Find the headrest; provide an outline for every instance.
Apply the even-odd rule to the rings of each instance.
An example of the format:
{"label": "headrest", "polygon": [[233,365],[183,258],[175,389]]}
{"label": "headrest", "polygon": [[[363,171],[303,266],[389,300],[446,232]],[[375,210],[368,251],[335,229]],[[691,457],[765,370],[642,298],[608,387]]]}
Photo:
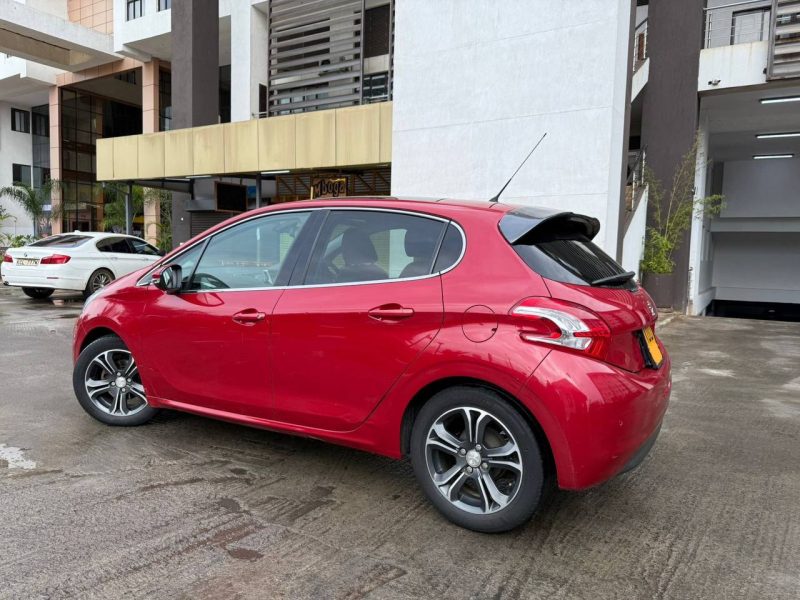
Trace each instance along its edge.
{"label": "headrest", "polygon": [[377,261],[377,253],[371,241],[367,235],[359,230],[352,228],[346,231],[343,235],[342,242],[342,255],[347,265],[354,265],[368,263],[373,263]]}
{"label": "headrest", "polygon": [[410,229],[405,232],[404,245],[406,255],[415,258],[431,258],[435,249],[437,239],[425,234],[424,227],[423,231]]}

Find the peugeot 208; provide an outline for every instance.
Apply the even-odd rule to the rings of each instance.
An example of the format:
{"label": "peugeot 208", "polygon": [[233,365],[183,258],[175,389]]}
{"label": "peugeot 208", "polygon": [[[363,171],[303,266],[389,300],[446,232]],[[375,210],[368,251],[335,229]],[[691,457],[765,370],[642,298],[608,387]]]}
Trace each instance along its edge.
{"label": "peugeot 208", "polygon": [[669,358],[655,332],[656,312],[647,292],[591,241],[600,228],[596,219],[568,212],[487,203],[360,198],[308,201],[259,209],[227,221],[184,244],[151,267],[115,281],[89,298],[77,323],[74,342],[74,391],[88,414],[109,425],[131,426],[146,423],[163,407],[258,427],[317,438],[396,458],[410,457],[417,480],[432,503],[451,521],[477,531],[496,532],[516,527],[531,517],[549,481],[572,491],[595,486],[639,464],[656,440],[671,389]]}

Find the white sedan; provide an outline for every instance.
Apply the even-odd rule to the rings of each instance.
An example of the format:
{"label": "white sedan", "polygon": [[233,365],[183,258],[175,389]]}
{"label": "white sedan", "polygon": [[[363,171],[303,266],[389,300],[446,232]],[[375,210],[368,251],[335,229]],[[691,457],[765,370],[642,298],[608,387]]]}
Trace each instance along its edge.
{"label": "white sedan", "polygon": [[86,297],[119,277],[143,268],[158,260],[164,254],[157,248],[138,237],[109,233],[76,232],[56,235],[34,242],[24,247],[8,249],[4,255],[0,276],[4,285],[22,287],[24,293],[32,298],[41,299],[47,298],[57,289],[82,291]]}

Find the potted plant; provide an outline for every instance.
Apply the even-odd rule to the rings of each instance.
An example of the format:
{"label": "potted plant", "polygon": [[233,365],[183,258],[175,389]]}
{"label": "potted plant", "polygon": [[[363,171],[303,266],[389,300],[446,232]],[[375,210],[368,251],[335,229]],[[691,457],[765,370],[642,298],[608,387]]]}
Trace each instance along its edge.
{"label": "potted plant", "polygon": [[723,195],[713,195],[702,198],[696,198],[694,185],[697,154],[697,140],[689,150],[683,157],[674,176],[670,190],[666,192],[662,184],[647,165],[644,169],[644,180],[648,188],[648,205],[651,219],[646,231],[643,257],[640,266],[643,285],[659,307],[672,307],[671,286],[675,265],[673,254],[683,241],[686,233],[690,228],[694,216],[712,217],[719,215],[724,205]]}

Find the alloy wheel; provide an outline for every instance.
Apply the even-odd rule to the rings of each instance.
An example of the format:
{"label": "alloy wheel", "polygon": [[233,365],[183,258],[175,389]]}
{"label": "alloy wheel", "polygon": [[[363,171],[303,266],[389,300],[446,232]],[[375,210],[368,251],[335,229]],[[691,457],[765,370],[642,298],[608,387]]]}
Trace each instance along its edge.
{"label": "alloy wheel", "polygon": [[427,434],[425,453],[428,473],[439,492],[455,507],[474,514],[490,514],[503,509],[514,499],[521,483],[523,472],[521,451],[511,432],[497,417],[486,410],[465,406],[449,410],[436,419]]}
{"label": "alloy wheel", "polygon": [[139,375],[138,368],[132,355],[129,351],[121,349],[114,349],[102,352],[93,358],[86,370],[84,380],[86,391],[90,400],[100,411],[113,416],[129,416],[138,413],[147,406],[146,394]]}
{"label": "alloy wheel", "polygon": [[90,287],[92,292],[95,292],[109,284],[113,280],[108,274],[103,272],[99,272],[94,275],[91,282]]}

